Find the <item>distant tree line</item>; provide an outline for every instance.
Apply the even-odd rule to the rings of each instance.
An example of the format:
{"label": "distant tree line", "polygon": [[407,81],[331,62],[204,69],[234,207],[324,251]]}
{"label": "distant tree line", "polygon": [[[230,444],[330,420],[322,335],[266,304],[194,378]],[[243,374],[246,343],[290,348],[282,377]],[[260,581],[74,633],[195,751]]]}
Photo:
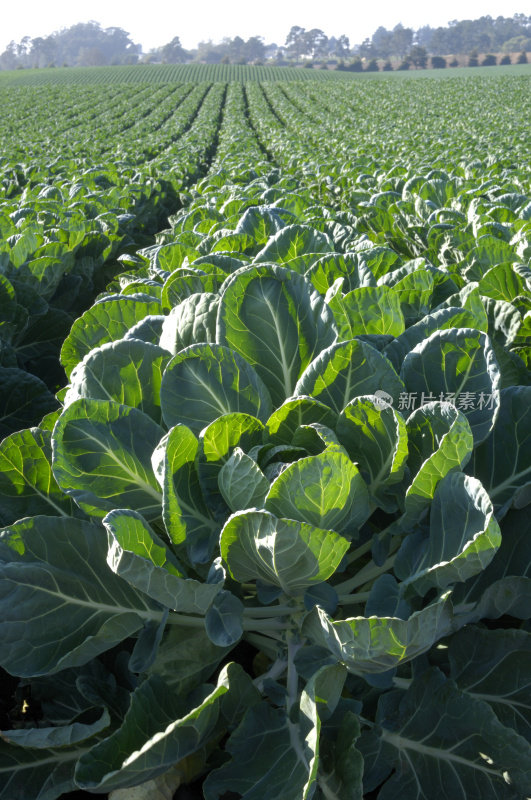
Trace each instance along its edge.
{"label": "distant tree line", "polygon": [[141,44],[136,44],[130,39],[129,34],[119,27],[102,28],[98,22],[91,21],[86,23],[80,23],[53,33],[46,37],[31,38],[26,36],[18,44],[12,41],[0,56],[0,69],[35,68],[66,66],[90,66],[132,64],[137,62],[142,51]]}
{"label": "distant tree line", "polygon": [[193,50],[185,50],[177,35],[165,45],[143,54],[140,45],[134,43],[123,29],[115,27],[104,29],[96,22],[81,23],[55,32],[46,37],[24,37],[19,44],[12,41],[0,56],[0,69],[35,68],[54,66],[90,66],[138,63],[184,63],[194,61],[209,63],[251,63],[302,64],[309,66],[320,61],[322,66],[332,65],[339,69],[361,70],[396,69],[455,66],[460,62],[443,59],[444,55],[468,55],[468,65],[478,65],[477,53],[489,54],[480,62],[487,65],[497,62],[493,53],[506,53],[504,63],[511,63],[510,53],[522,53],[521,61],[531,48],[531,16],[516,13],[512,18],[484,16],[476,20],[451,21],[447,27],[421,27],[417,31],[399,24],[389,31],[382,26],[360,44],[351,46],[348,35],[328,37],[321,29],[292,26],[283,45],[266,44],[261,36],[225,38],[220,42],[202,41]]}

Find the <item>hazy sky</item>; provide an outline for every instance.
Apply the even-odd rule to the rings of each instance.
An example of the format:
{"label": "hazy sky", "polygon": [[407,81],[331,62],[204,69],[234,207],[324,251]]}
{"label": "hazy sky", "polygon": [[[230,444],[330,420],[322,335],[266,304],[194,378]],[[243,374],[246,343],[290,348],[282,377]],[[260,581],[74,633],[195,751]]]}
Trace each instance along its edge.
{"label": "hazy sky", "polygon": [[347,34],[352,44],[359,43],[374,32],[380,24],[389,29],[399,23],[415,29],[426,24],[433,26],[445,25],[452,19],[474,19],[487,14],[493,17],[524,13],[527,3],[522,0],[448,0],[442,4],[414,0],[379,0],[375,2],[352,0],[266,0],[259,2],[248,0],[192,0],[180,1],[156,0],[135,4],[128,0],[91,0],[86,4],[62,0],[27,0],[20,2],[0,1],[0,52],[13,39],[18,42],[25,34],[34,38],[77,23],[95,20],[105,28],[115,26],[125,29],[134,41],[143,45],[144,50],[161,45],[178,35],[184,48],[192,48],[201,40],[219,41],[224,37],[262,35],[267,43],[283,44],[291,25],[299,25],[305,29],[320,28],[329,36]]}

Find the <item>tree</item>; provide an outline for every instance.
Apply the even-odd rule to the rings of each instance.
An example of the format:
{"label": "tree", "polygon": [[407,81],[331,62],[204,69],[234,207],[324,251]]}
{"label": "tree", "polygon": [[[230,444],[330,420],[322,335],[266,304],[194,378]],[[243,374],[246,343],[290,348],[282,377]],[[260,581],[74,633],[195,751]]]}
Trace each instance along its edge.
{"label": "tree", "polygon": [[305,50],[303,54],[307,54],[315,58],[326,54],[328,42],[328,38],[322,30],[314,28],[304,33],[302,37],[305,44]]}
{"label": "tree", "polygon": [[428,54],[426,48],[420,45],[413,45],[410,50],[408,58],[415,68],[419,68],[423,69],[426,68],[428,58]]}
{"label": "tree", "polygon": [[292,26],[287,36],[285,44],[290,55],[297,59],[306,53],[307,43],[304,36],[306,32],[305,29],[299,26]]}
{"label": "tree", "polygon": [[411,48],[413,40],[413,30],[410,28],[404,28],[400,23],[392,30],[392,54],[404,58]]}
{"label": "tree", "polygon": [[171,41],[163,46],[160,52],[162,63],[182,63],[187,59],[187,54],[181,44],[179,36],[175,36]]}
{"label": "tree", "polygon": [[334,42],[333,46],[332,55],[342,58],[347,57],[350,51],[350,44],[349,37],[345,35],[341,35],[340,37],[328,40],[330,43]]}
{"label": "tree", "polygon": [[481,62],[481,66],[495,66],[497,62],[496,57],[494,54],[486,54],[482,60]]}

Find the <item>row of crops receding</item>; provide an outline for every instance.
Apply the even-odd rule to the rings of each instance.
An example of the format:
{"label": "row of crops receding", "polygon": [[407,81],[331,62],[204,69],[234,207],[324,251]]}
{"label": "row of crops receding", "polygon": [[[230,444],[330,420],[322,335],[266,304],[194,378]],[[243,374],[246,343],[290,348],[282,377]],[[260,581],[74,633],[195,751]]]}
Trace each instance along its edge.
{"label": "row of crops receding", "polygon": [[0,162],[0,481],[0,657],[6,689],[0,700],[0,800],[53,800],[78,789],[120,800],[115,791],[145,784],[146,798],[190,784],[204,800],[333,800],[407,798],[413,800],[525,800],[531,792],[531,574],[531,214],[528,77],[434,81],[213,82],[2,89],[4,153]]}

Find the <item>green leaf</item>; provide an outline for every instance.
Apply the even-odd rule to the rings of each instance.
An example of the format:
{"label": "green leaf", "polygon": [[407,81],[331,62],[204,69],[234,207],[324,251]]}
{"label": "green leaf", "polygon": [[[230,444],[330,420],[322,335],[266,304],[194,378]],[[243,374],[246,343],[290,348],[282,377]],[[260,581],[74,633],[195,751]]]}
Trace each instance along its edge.
{"label": "green leaf", "polygon": [[69,747],[42,749],[27,748],[0,742],[0,800],[56,800],[77,789],[74,779],[74,770],[79,757],[100,738],[101,734],[95,736],[93,740],[84,741]]}
{"label": "green leaf", "polygon": [[199,443],[192,431],[183,425],[176,425],[160,442],[152,455],[152,465],[163,492],[163,516],[167,534],[175,546],[184,545],[187,556],[192,562],[208,560],[210,553],[213,539],[219,532],[219,527],[206,506],[200,486],[196,463]]}
{"label": "green leaf", "polygon": [[463,410],[472,430],[475,446],[483,441],[493,428],[499,407],[499,393],[500,371],[489,339],[484,333],[469,329],[436,332],[416,347],[405,357],[400,374],[406,385],[407,391],[422,401],[444,400],[453,403]]}
{"label": "green leaf", "polygon": [[111,719],[107,709],[92,710],[96,713],[85,714],[84,716],[93,718],[93,721],[83,721],[79,720],[66,725],[45,727],[27,728],[3,731],[1,733],[2,741],[25,748],[34,748],[38,750],[61,748],[68,748],[83,742],[110,726]]}
{"label": "green leaf", "polygon": [[222,587],[218,584],[207,584],[193,579],[187,578],[174,555],[164,543],[151,529],[142,517],[134,511],[118,509],[108,513],[102,521],[108,533],[109,548],[107,558],[107,562],[111,570],[132,585],[166,607],[185,614],[204,614]]}
{"label": "green leaf", "polygon": [[271,413],[271,400],[268,391],[256,371],[240,355],[229,348],[219,345],[202,343],[188,347],[170,361],[162,378],[161,399],[163,417],[168,427],[181,423],[187,425],[193,432],[198,433],[221,415],[236,412],[252,414],[265,422]]}
{"label": "green leaf", "polygon": [[265,498],[269,490],[269,482],[254,460],[243,452],[240,447],[236,447],[228,460],[222,467],[219,473],[218,480],[220,492],[232,512],[252,507],[263,508]]}
{"label": "green leaf", "polygon": [[212,643],[203,627],[187,627],[176,624],[172,624],[167,626],[157,652],[154,662],[148,667],[146,674],[163,680],[174,697],[186,697],[190,691],[211,677],[217,667],[233,647],[219,647]]}
{"label": "green leaf", "polygon": [[338,341],[347,341],[359,335],[391,335],[395,337],[400,336],[405,329],[405,324],[399,301],[399,294],[387,286],[367,287],[355,289],[344,296],[339,293],[333,296],[328,303],[334,314],[338,330]]}
{"label": "green leaf", "polygon": [[404,475],[408,450],[408,444],[405,423],[401,415],[392,408],[381,396],[361,396],[351,401],[340,414],[336,430],[339,438],[349,454],[350,458],[358,463],[362,474],[368,484],[370,493],[377,504],[387,511],[396,511],[396,502],[390,488],[401,481]]}
{"label": "green leaf", "polygon": [[37,425],[42,417],[58,408],[57,400],[42,381],[34,375],[16,367],[0,367],[0,440],[12,433],[21,429]]}
{"label": "green leaf", "polygon": [[523,630],[510,629],[489,630],[474,626],[468,626],[455,634],[449,641],[448,655],[450,664],[450,676],[461,690],[475,698],[488,703],[502,724],[513,730],[531,742],[531,700],[530,687],[531,665],[531,634]]}
{"label": "green leaf", "polygon": [[524,509],[519,511],[510,510],[500,522],[502,537],[501,545],[490,563],[485,570],[454,589],[454,603],[459,614],[464,616],[467,622],[475,622],[485,617],[495,619],[507,614],[520,619],[528,619],[531,600],[531,543],[529,513]]}
{"label": "green leaf", "polygon": [[493,507],[488,495],[479,481],[460,472],[452,472],[440,481],[436,489],[431,507],[429,536],[425,537],[423,533],[411,534],[405,539],[397,555],[394,566],[395,575],[403,581],[403,586],[410,586],[423,597],[431,588],[443,589],[453,583],[463,581],[480,572],[490,563],[501,543],[501,535],[499,526],[494,517]]}
{"label": "green leaf", "polygon": [[266,497],[265,508],[277,516],[308,523],[318,528],[330,529],[354,539],[358,530],[368,518],[371,512],[367,487],[357,468],[343,451],[329,447],[319,455],[301,459],[289,465],[272,484]]}
{"label": "green leaf", "polygon": [[434,289],[434,279],[432,274],[426,269],[416,265],[412,271],[405,265],[379,278],[378,286],[389,285],[398,300],[405,322],[406,326],[415,323],[429,311],[430,300]]}
{"label": "green leaf", "polygon": [[279,519],[266,511],[243,511],[232,515],[222,530],[220,543],[221,554],[233,578],[241,582],[258,579],[281,588],[288,596],[302,595],[308,587],[326,580],[334,573],[349,547],[348,540],[332,531],[324,530],[290,519]]}
{"label": "green leaf", "polygon": [[160,618],[158,606],[111,572],[106,565],[106,543],[101,528],[81,520],[42,516],[25,519],[3,530],[0,536],[0,574],[2,579],[0,593],[0,661],[7,671],[20,676],[44,675],[82,664],[120,643],[137,631],[148,621]]}
{"label": "green leaf", "polygon": [[275,410],[267,422],[267,433],[269,441],[275,444],[292,444],[294,436],[299,427],[315,423],[323,425],[332,429],[336,426],[337,415],[326,405],[310,397],[303,396],[287,400]]}
{"label": "green leaf", "polygon": [[74,367],[94,348],[106,343],[121,340],[130,328],[148,315],[160,315],[160,303],[155,300],[150,301],[138,300],[128,297],[122,297],[118,300],[110,300],[95,304],[77,319],[63,345],[60,358],[68,378]]}
{"label": "green leaf", "polygon": [[[247,713],[240,725],[231,736],[227,744],[227,749],[232,756],[232,760],[210,774],[204,784],[204,793],[206,800],[218,800],[227,790],[239,792],[243,800],[274,800],[277,796],[287,800],[308,800],[314,796],[318,781],[319,755],[319,742],[322,720],[327,718],[337,703],[345,680],[345,672],[341,666],[324,666],[310,680],[301,695],[298,720],[294,722],[287,715],[284,709],[274,709],[264,702],[254,705]],[[257,751],[262,755],[256,759]]]}
{"label": "green leaf", "polygon": [[385,347],[384,353],[398,372],[406,355],[415,347],[424,341],[435,332],[442,330],[468,328],[487,331],[487,321],[483,306],[481,306],[485,320],[484,326],[480,325],[476,315],[470,309],[451,307],[435,310],[424,317],[416,323],[407,328],[403,333]]}
{"label": "green leaf", "polygon": [[296,395],[309,395],[327,405],[340,414],[347,404],[356,397],[382,391],[390,394],[393,399],[397,400],[404,387],[402,382],[387,359],[370,345],[355,339],[348,342],[340,342],[322,351],[306,369],[297,383],[295,390]]}
{"label": "green leaf", "polygon": [[468,463],[473,447],[473,438],[469,423],[464,415],[456,407],[449,403],[433,402],[420,407],[411,414],[407,422],[407,432],[409,449],[408,464],[413,478],[405,497],[405,522],[417,521],[432,501],[436,488],[440,480],[451,471],[460,470]]}
{"label": "green leaf", "polygon": [[15,433],[4,439],[0,445],[0,525],[7,525],[23,517],[41,514],[62,515],[66,517],[75,516],[77,509],[72,500],[61,491],[54,478],[51,467],[51,433],[37,428],[32,428]]}
{"label": "green leaf", "polygon": [[333,621],[318,605],[306,616],[301,632],[315,643],[328,649],[352,673],[361,675],[384,672],[408,661],[429,650],[436,641],[451,632],[453,619],[448,598],[446,596],[439,600],[414,613],[406,620],[395,617],[356,617],[343,620]]}
{"label": "green leaf", "polygon": [[[215,597],[205,616],[205,629],[210,640],[216,645],[222,647],[230,647],[237,643],[243,634],[243,616],[244,606],[240,599],[227,590],[222,590]],[[215,587],[220,588],[219,583]]]}
{"label": "green leaf", "polygon": [[83,510],[92,515],[102,517],[117,506],[136,510],[149,520],[160,518],[162,510],[162,498],[150,461],[152,453],[163,435],[163,431],[152,419],[136,409],[111,401],[82,399],[74,402],[59,417],[52,436],[53,468],[54,476],[62,490],[72,497]]}
{"label": "green leaf", "polygon": [[281,267],[266,265],[243,268],[229,278],[223,285],[217,323],[217,341],[232,348],[253,365],[269,390],[275,407],[281,405],[284,400],[294,394],[294,387],[300,375],[316,354],[336,340],[336,333],[331,312],[306,279],[292,271]]}
{"label": "green leaf", "polygon": [[92,350],[72,371],[70,378],[70,387],[64,398],[65,407],[81,397],[103,400],[112,400],[125,405],[140,409],[157,423],[161,422],[160,389],[163,372],[170,358],[169,353],[156,345],[134,339],[123,339],[117,342],[108,343]]}
{"label": "green leaf", "polygon": [[159,342],[160,346],[171,353],[176,354],[190,345],[201,343],[214,342],[216,333],[216,323],[219,301],[218,295],[205,292],[201,294],[193,294],[181,302],[165,317]]}
{"label": "green leaf", "polygon": [[530,760],[529,745],[518,735],[501,724],[487,704],[474,699],[460,690],[437,669],[430,669],[415,679],[406,693],[396,691],[384,694],[379,702],[376,720],[379,728],[361,735],[358,744],[367,764],[377,759],[387,765],[387,775],[394,770],[379,792],[379,800],[391,800],[398,797],[409,800],[436,796],[444,800],[469,800],[473,798],[495,798],[499,800],[515,800],[527,794],[530,777]]}
{"label": "green leaf", "polygon": [[480,278],[478,286],[479,291],[482,295],[487,296],[496,300],[503,300],[511,303],[518,295],[523,293],[524,286],[522,278],[515,272],[513,264],[507,263],[502,263],[492,267]]}
{"label": "green leaf", "polygon": [[343,279],[342,289],[347,292],[358,288],[376,285],[376,281],[372,273],[367,267],[364,262],[359,260],[359,253],[328,253],[317,261],[306,271],[305,276],[317,290],[320,294],[325,295],[338,279]]}
{"label": "green leaf", "polygon": [[217,688],[206,687],[197,698],[189,698],[187,706],[169,690],[164,682],[155,675],[144,681],[132,695],[131,704],[121,727],[109,737],[80,758],[75,773],[76,782],[83,790],[96,790],[100,793],[116,788],[123,788],[140,784],[161,774],[177,762],[198,750],[207,743],[214,732],[218,718],[220,698],[228,691],[227,667],[220,673]]}
{"label": "green leaf", "polygon": [[497,510],[512,503],[521,508],[531,502],[531,462],[529,456],[531,444],[531,387],[516,386],[501,390],[500,396],[500,409],[494,429],[487,439],[475,450],[468,470],[481,480],[488,492]]}
{"label": "green leaf", "polygon": [[[334,251],[334,244],[328,236],[306,225],[287,225],[272,237],[265,246],[256,256],[255,262],[273,262],[279,264],[284,264],[306,254],[320,254]],[[316,255],[314,262],[320,256]]]}
{"label": "green leaf", "polygon": [[244,452],[248,452],[254,447],[261,444],[264,431],[264,424],[249,414],[235,413],[221,416],[202,431],[200,438],[200,447],[198,455],[198,471],[201,487],[208,506],[219,521],[224,521],[231,512],[219,491],[219,473],[224,464],[228,461],[235,447],[239,446]]}

